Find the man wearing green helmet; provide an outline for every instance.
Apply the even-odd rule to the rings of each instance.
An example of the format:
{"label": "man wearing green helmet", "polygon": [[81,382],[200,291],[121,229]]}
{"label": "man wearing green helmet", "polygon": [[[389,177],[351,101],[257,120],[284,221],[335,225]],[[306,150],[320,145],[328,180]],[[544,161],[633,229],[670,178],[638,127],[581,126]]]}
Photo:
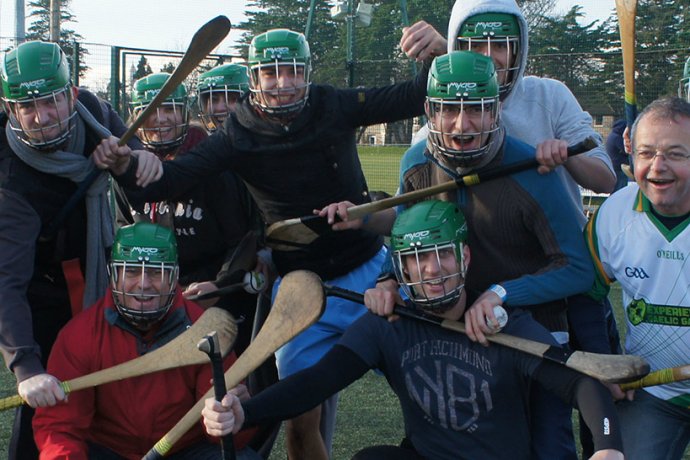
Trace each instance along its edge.
{"label": "man wearing green helmet", "polygon": [[690,103],[690,56],[686,61],[684,66],[683,77],[679,81],[678,96],[684,99]]}
{"label": "man wearing green helmet", "polygon": [[[470,337],[485,343],[484,334],[491,332],[482,319],[496,304],[528,308],[537,320],[553,333],[560,343],[566,343],[568,326],[565,297],[587,291],[593,278],[592,268],[577,221],[577,210],[567,198],[563,185],[555,174],[541,175],[532,170],[481,183],[468,188],[443,194],[442,198],[458,204],[465,213],[470,231],[470,242],[477,262],[467,275],[467,286],[472,296],[465,320]],[[401,161],[400,193],[408,192],[456,179],[461,176],[535,157],[533,148],[507,135],[503,127],[499,86],[492,58],[470,51],[456,51],[434,59],[429,75],[426,107],[429,135],[426,143],[418,143],[408,150]],[[345,221],[334,225],[334,229],[358,228],[363,220],[346,221],[348,203],[338,203],[321,210],[331,221],[337,212]],[[393,221],[396,211],[388,210],[372,215],[366,226],[386,234]],[[539,413],[539,422],[545,422],[545,429],[558,425],[552,415],[556,402],[550,401],[551,409],[545,414]],[[543,454],[554,441],[550,436],[542,436],[540,430],[533,430]],[[553,448],[560,454],[550,458],[563,458],[562,448],[558,445]],[[539,403],[547,397],[543,394],[535,394],[535,402]],[[392,302],[380,310],[390,314]],[[563,406],[569,423],[570,407]],[[563,437],[573,442],[571,432]]]}
{"label": "man wearing green helmet", "polygon": [[[187,88],[181,83],[150,116],[144,122],[138,132],[139,137],[148,150],[159,154],[159,156],[174,155],[178,147],[182,145],[188,135],[189,125],[189,113]],[[131,94],[130,106],[132,119],[136,119],[142,111],[146,109],[171,75],[165,72],[161,72],[148,75],[134,82]],[[203,131],[196,128],[197,132],[193,140],[193,145],[205,138]]]}
{"label": "man wearing green helmet", "polygon": [[[97,147],[117,149],[106,139],[122,135],[126,130],[122,121],[109,105],[87,91],[73,87],[66,56],[57,44],[35,41],[24,43],[2,55],[0,66],[3,111],[0,115],[0,229],[0,249],[5,256],[0,260],[0,347],[7,365],[17,378],[19,394],[33,407],[49,404],[62,397],[56,379],[45,372],[44,365],[56,334],[74,312],[94,302],[102,293],[107,283],[106,256],[113,237],[113,230],[107,198],[108,174],[101,174],[77,200],[71,200],[79,186],[95,168],[90,156]],[[19,408],[10,449],[10,458],[30,458],[35,450],[30,424],[31,407]],[[128,146],[140,150],[141,144],[134,139]]]}
{"label": "man wearing green helmet", "polygon": [[[593,129],[591,116],[582,109],[570,90],[558,80],[523,75],[527,66],[528,46],[528,30],[526,21],[515,0],[459,0],[454,3],[448,27],[447,52],[455,50],[471,50],[490,56],[496,66],[501,93],[503,124],[508,134],[526,143],[537,147],[536,156],[541,164],[540,172],[544,173],[555,170],[565,185],[569,198],[580,212],[579,223],[582,228],[586,222],[579,186],[600,193],[611,193],[615,187],[616,177],[610,160],[603,147],[599,146],[586,153],[571,158],[567,157],[567,146],[575,144],[590,136],[601,143],[601,136]],[[421,130],[413,139],[413,144],[426,138],[426,130]]]}
{"label": "man wearing green helmet", "polygon": [[[484,346],[469,339],[466,335],[431,324],[403,317],[393,322],[376,315],[364,315],[346,331],[341,340],[316,364],[272,386],[248,401],[241,402],[229,393],[221,403],[208,398],[202,412],[207,433],[219,436],[262,421],[281,419],[309,408],[358,379],[371,369],[380,369],[400,401],[405,427],[405,438],[400,446],[376,446],[363,449],[354,456],[354,460],[456,460],[460,459],[525,460],[530,458],[529,425],[526,403],[527,383],[534,379],[581,409],[587,423],[594,429],[597,452],[592,459],[622,459],[622,445],[614,406],[605,387],[591,378],[551,362],[500,346]],[[439,320],[457,321],[462,319],[467,303],[467,293],[464,287],[466,269],[472,270],[467,226],[462,214],[453,203],[430,200],[415,205],[400,214],[391,230],[391,247],[396,277],[410,297],[411,307]],[[524,311],[515,309],[502,329],[509,334],[553,344],[550,334]],[[374,308],[388,292],[381,289],[368,289],[364,297],[367,307]],[[492,313],[482,320],[495,324],[496,319]]]}
{"label": "man wearing green helmet", "polygon": [[226,64],[214,68],[199,75],[197,86],[197,98],[200,117],[207,131],[213,132],[221,128],[229,113],[234,111],[239,98],[249,89],[249,78],[246,66],[238,64]]}
{"label": "man wearing green helmet", "polygon": [[[173,231],[157,225],[143,222],[120,228],[116,235],[108,266],[110,287],[98,302],[69,321],[59,334],[48,360],[48,372],[65,381],[120,364],[159,348],[177,337],[201,316],[204,311],[196,304],[184,299],[178,285],[178,251]],[[43,458],[141,458],[195,403],[210,387],[211,371],[207,364],[175,368],[72,393],[67,401],[48,407],[38,408],[34,417],[35,438]],[[220,454],[219,446],[206,440],[202,429],[198,425],[176,445],[169,458],[181,460],[218,459]],[[237,456],[241,459],[259,458],[245,450]],[[236,440],[238,448],[243,447],[247,437],[241,435],[241,439]],[[228,367],[235,359],[231,353],[225,360]]]}
{"label": "man wearing green helmet", "polygon": [[[118,205],[126,223],[146,221],[160,224],[175,230],[179,252],[180,282],[184,289],[194,284],[188,296],[212,290],[223,284],[223,266],[232,257],[238,244],[249,231],[259,231],[261,223],[256,206],[243,182],[232,171],[223,171],[194,187],[181,190],[168,200],[147,202],[135,192],[127,192],[125,201],[122,194],[118,195]],[[161,160],[168,161],[185,154],[208,136],[200,126],[189,123],[187,90],[182,83],[173,92],[145,122],[139,132],[139,136],[146,148],[156,154]],[[228,308],[236,317],[243,316],[247,320],[242,323],[238,340],[242,344],[238,347],[241,351],[248,345],[257,297],[248,293],[236,293],[207,303]],[[154,73],[134,82],[131,98],[132,117],[136,118],[144,110],[170,77],[169,73]],[[207,80],[207,85],[214,86]]]}
{"label": "man wearing green helmet", "polygon": [[[332,201],[348,200],[359,203],[371,201],[356,149],[356,129],[361,126],[410,118],[422,114],[428,62],[414,80],[378,88],[339,89],[311,82],[311,53],[304,35],[287,29],[275,29],[255,36],[249,48],[250,95],[242,100],[220,130],[196,148],[170,162],[163,162],[163,178],[143,190],[149,200],[165,198],[222,170],[231,169],[247,184],[267,224],[312,213]],[[279,276],[295,269],[311,269],[324,279],[347,288],[362,290],[373,285],[385,256],[382,237],[371,232],[359,231],[322,234],[313,244],[293,251],[274,248],[272,254]],[[297,337],[278,352],[277,361],[280,378],[284,377],[314,363],[335,343],[348,325],[365,312],[363,306],[337,299],[329,299],[325,313],[317,324]],[[292,459],[324,459],[328,457],[332,429],[335,421],[335,410],[322,414],[320,406],[287,424],[288,453]],[[444,52],[443,43],[425,27],[411,27],[404,30],[400,46],[411,57],[424,61]],[[135,179],[130,168],[138,161],[106,153],[98,158],[100,166],[113,167],[119,181],[131,186]],[[318,429],[321,419],[323,423],[324,441]],[[274,293],[281,283],[279,278],[274,285]]]}

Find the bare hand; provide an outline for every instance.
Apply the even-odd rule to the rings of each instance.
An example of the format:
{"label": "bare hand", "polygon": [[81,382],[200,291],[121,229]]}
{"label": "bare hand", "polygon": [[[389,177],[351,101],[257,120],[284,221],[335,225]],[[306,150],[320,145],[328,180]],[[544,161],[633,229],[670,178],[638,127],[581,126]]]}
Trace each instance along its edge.
{"label": "bare hand", "polygon": [[228,391],[228,393],[230,393],[238,397],[238,398],[241,402],[250,399],[251,396],[247,387],[245,384],[238,384],[237,386]]}
{"label": "bare hand", "polygon": [[488,326],[487,321],[491,324],[498,324],[493,311],[494,306],[502,305],[503,303],[500,297],[492,291],[486,290],[465,313],[464,317],[465,321],[466,334],[470,340],[478,342],[485,346],[490,345],[485,335],[491,335],[496,333],[500,329]]}
{"label": "bare hand", "polygon": [[400,42],[400,46],[402,50],[408,57],[417,61],[424,61],[447,53],[447,42],[445,38],[429,24],[424,21],[419,21],[409,27],[403,28],[403,34]]}
{"label": "bare hand", "polygon": [[590,460],[624,460],[624,456],[622,452],[614,449],[604,449],[595,452],[590,458]]}
{"label": "bare hand", "polygon": [[544,141],[537,145],[536,152],[536,158],[539,164],[538,171],[541,174],[545,174],[553,171],[556,167],[565,163],[568,159],[568,146],[565,141],[556,139],[550,139]]}
{"label": "bare hand", "polygon": [[67,396],[60,385],[60,381],[52,375],[46,373],[42,373],[25,380],[18,384],[18,393],[27,404],[32,408],[53,406],[59,401],[67,401]]}
{"label": "bare hand", "polygon": [[127,169],[129,165],[131,150],[127,145],[119,146],[118,143],[119,139],[113,136],[110,136],[99,143],[92,155],[93,161],[97,168],[102,169],[109,169],[113,174],[118,175],[123,174]]}
{"label": "bare hand", "polygon": [[633,401],[634,395],[635,390],[631,390],[623,391],[618,384],[604,382],[600,382],[608,388],[612,396],[615,401],[626,399],[629,401]]}
{"label": "bare hand", "polygon": [[205,405],[201,413],[206,431],[210,436],[223,436],[232,433],[237,433],[241,428],[244,422],[244,413],[238,397],[231,393],[227,393],[221,402],[216,401],[215,398],[206,398]]}
{"label": "bare hand", "polygon": [[203,282],[194,282],[187,286],[182,295],[187,298],[187,297],[195,295],[199,295],[204,294],[218,290],[217,286],[213,282],[209,281]]}
{"label": "bare hand", "polygon": [[332,229],[336,231],[340,230],[357,229],[361,228],[363,225],[363,219],[349,219],[347,209],[354,206],[354,204],[348,201],[343,201],[338,203],[333,203],[320,210],[318,209],[313,210],[314,215],[326,218],[328,223],[332,226]]}
{"label": "bare hand", "polygon": [[394,321],[398,319],[398,315],[393,314],[394,308],[396,304],[402,304],[403,302],[399,294],[397,281],[393,280],[387,280],[376,284],[376,288],[366,290],[364,296],[364,302],[366,307],[373,313],[379,316],[387,316],[389,321]]}
{"label": "bare hand", "polygon": [[[194,282],[187,286],[182,295],[186,298],[192,296],[204,294],[215,291],[219,288],[211,281],[207,281],[203,282]],[[205,309],[209,308],[215,305],[218,300],[218,297],[215,297],[202,300],[194,300],[198,305]]]}
{"label": "bare hand", "polygon": [[136,157],[138,161],[136,176],[137,179],[136,184],[141,187],[145,187],[161,178],[163,174],[162,162],[154,153],[144,150],[137,150],[132,151],[132,155]]}

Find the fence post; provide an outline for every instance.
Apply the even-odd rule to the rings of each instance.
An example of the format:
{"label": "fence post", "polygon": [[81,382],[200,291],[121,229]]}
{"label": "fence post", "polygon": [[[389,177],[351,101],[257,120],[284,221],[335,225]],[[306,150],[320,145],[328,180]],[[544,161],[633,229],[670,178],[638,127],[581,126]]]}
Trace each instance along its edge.
{"label": "fence post", "polygon": [[120,115],[122,117],[124,117],[124,112],[120,105],[120,89],[119,76],[120,58],[119,60],[120,52],[120,47],[116,46],[111,46],[111,59],[110,92],[110,98],[112,106]]}
{"label": "fence post", "polygon": [[79,51],[80,47],[79,43],[75,40],[73,40],[72,45],[72,77],[73,85],[77,87],[79,86],[80,66],[80,55]]}

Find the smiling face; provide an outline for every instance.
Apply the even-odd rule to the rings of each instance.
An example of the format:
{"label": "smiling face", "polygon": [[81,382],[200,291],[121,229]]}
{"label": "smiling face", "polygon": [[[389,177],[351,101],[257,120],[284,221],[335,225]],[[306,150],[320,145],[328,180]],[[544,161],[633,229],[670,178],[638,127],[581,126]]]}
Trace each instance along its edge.
{"label": "smiling face", "polygon": [[456,314],[464,308],[464,281],[466,269],[469,263],[469,250],[464,243],[467,238],[467,227],[464,217],[457,207],[452,203],[435,200],[421,202],[402,212],[397,218],[391,230],[391,249],[393,257],[393,264],[397,280],[405,293],[415,305],[432,313],[443,315],[451,310]]}
{"label": "smiling face", "polygon": [[658,116],[655,112],[642,115],[633,133],[634,167],[635,179],[642,191],[659,213],[668,216],[682,216],[690,211],[690,117],[679,115],[674,118]]}
{"label": "smiling face", "polygon": [[11,116],[10,122],[12,128],[20,138],[30,145],[39,148],[56,148],[65,141],[70,131],[70,121],[76,113],[74,109],[74,100],[77,94],[77,89],[73,87],[45,95],[14,102],[7,102],[7,109]]}
{"label": "smiling face", "polygon": [[[456,252],[458,247],[453,243],[443,246],[437,246],[424,250],[416,251],[400,255],[403,282],[408,286],[413,294],[413,299],[431,305],[440,304],[451,298],[455,297],[455,301],[451,304],[445,305],[443,310],[458,308],[458,304],[462,304],[464,310],[464,275],[465,271],[463,265],[469,264],[469,249],[463,244],[461,257]],[[455,296],[459,291],[461,295]],[[434,307],[429,309],[434,312]]]}
{"label": "smiling face", "polygon": [[121,227],[116,234],[108,267],[113,298],[118,313],[129,323],[138,329],[144,331],[149,329],[164,317],[172,304],[178,279],[177,248],[174,234],[170,229],[146,222],[139,222],[132,225]]}
{"label": "smiling face", "polygon": [[121,315],[131,324],[141,330],[147,330],[164,316],[170,307],[175,291],[177,280],[177,268],[173,265],[161,263],[151,263],[113,262],[111,266],[111,286],[115,303]]}
{"label": "smiling face", "polygon": [[252,70],[253,74],[251,90],[257,105],[268,114],[292,113],[302,109],[306,98],[308,86],[305,65],[296,62],[290,63],[277,63],[262,65]]}
{"label": "smiling face", "polygon": [[237,103],[241,96],[241,92],[221,89],[213,89],[199,94],[199,100],[200,116],[207,130],[212,132],[220,128],[230,113],[235,111]]}
{"label": "smiling face", "polygon": [[180,104],[168,103],[164,103],[153,112],[146,120],[140,129],[140,135],[144,143],[148,145],[155,146],[169,145],[184,137],[187,128],[186,117],[186,109]]}

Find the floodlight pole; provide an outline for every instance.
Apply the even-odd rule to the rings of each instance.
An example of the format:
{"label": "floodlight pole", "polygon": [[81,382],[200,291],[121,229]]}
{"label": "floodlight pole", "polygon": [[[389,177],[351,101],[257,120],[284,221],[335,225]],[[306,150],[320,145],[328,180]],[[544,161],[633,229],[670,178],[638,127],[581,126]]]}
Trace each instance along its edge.
{"label": "floodlight pole", "polygon": [[312,26],[315,7],[316,0],[311,0],[308,14],[307,23],[305,29],[305,37],[308,41],[310,37],[310,34]]}
{"label": "floodlight pole", "polygon": [[354,0],[347,0],[346,32],[347,50],[346,66],[348,70],[348,87],[354,87],[354,22],[356,13],[354,9]]}

